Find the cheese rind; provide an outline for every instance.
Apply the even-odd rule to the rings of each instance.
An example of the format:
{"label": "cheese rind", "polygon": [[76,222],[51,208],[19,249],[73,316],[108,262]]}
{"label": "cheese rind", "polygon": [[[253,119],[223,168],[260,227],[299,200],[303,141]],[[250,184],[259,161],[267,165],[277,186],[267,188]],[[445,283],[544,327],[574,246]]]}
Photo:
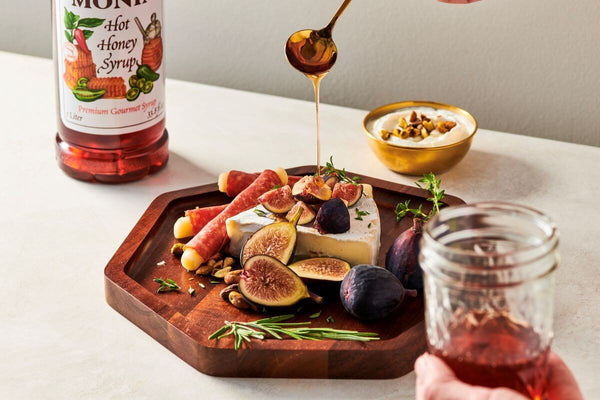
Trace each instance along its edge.
{"label": "cheese rind", "polygon": [[[349,209],[350,215],[350,228],[347,232],[338,234],[321,234],[311,226],[297,226],[298,234],[296,252],[296,257],[318,257],[323,256],[336,257],[349,262],[352,266],[360,264],[376,264],[380,245],[380,234],[381,228],[379,215],[376,203],[370,195],[370,191],[365,190],[365,195],[354,206]],[[260,228],[273,222],[272,218],[259,216],[251,209],[234,216],[226,221],[227,232],[230,240],[228,250],[231,255],[238,257],[244,244],[249,237]],[[361,216],[362,220],[357,219],[357,209],[369,213]],[[256,207],[268,215],[268,211],[261,206]]]}

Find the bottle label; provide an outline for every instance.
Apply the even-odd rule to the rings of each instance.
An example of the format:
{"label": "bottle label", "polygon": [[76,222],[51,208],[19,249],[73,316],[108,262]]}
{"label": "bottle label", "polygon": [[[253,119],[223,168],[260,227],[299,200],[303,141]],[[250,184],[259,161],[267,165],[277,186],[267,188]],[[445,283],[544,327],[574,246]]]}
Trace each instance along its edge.
{"label": "bottle label", "polygon": [[107,135],[123,134],[139,131],[152,126],[164,118],[164,76],[162,23],[163,19],[162,0],[57,0],[55,11],[57,35],[57,52],[60,117],[65,126],[73,130],[90,134]]}

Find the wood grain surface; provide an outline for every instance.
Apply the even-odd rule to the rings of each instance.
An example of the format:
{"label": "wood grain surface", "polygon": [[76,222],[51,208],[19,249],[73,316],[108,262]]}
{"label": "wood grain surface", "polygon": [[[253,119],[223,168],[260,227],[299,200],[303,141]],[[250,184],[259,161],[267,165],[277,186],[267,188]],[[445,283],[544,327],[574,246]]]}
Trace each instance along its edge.
{"label": "wood grain surface", "polygon": [[[224,321],[248,321],[262,318],[261,314],[239,310],[223,301],[218,294],[225,284],[212,284],[209,277],[197,276],[184,270],[170,252],[170,248],[176,241],[173,237],[173,224],[187,209],[228,203],[230,199],[226,195],[218,192],[217,183],[165,193],[154,200],[105,268],[105,293],[108,304],[183,360],[201,372],[214,376],[247,377],[379,379],[399,377],[411,371],[415,360],[426,348],[423,300],[422,292],[417,298],[408,298],[397,313],[384,320],[366,323],[356,320],[345,311],[337,297],[326,298],[325,304],[304,306],[296,315],[297,320],[305,321],[311,313],[322,310],[320,318],[310,320],[312,325],[377,332],[382,340],[367,343],[336,341],[256,340],[237,351],[233,350],[233,343],[230,337],[218,341],[208,340],[208,336],[223,325]],[[414,207],[422,203],[427,213],[430,209],[427,192],[420,189],[364,176],[362,182],[371,184],[381,219],[381,245],[378,264],[384,266],[385,252],[400,233],[412,225],[409,217],[399,223],[395,220],[394,209],[397,202],[409,199]],[[158,285],[152,280],[156,277],[171,278],[182,288],[180,292],[157,293]],[[287,170],[290,175],[314,174],[316,166],[304,166]],[[447,205],[465,204],[461,199],[447,195],[443,202]],[[196,290],[191,297],[187,291],[190,285]],[[334,318],[333,325],[325,321],[330,315]],[[205,285],[205,290],[199,286],[199,281]],[[164,260],[167,265],[156,265]]]}

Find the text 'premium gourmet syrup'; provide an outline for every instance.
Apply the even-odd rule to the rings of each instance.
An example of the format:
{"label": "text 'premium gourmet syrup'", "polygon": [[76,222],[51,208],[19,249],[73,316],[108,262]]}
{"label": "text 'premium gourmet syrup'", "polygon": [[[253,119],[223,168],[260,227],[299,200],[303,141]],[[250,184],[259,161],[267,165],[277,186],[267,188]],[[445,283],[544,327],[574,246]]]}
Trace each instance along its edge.
{"label": "text 'premium gourmet syrup'", "polygon": [[168,160],[168,136],[165,127],[165,70],[163,56],[163,0],[53,0],[54,59],[57,79],[58,131],[56,138],[57,159],[60,167],[72,177],[83,180],[106,182],[123,182],[141,178],[160,169]]}

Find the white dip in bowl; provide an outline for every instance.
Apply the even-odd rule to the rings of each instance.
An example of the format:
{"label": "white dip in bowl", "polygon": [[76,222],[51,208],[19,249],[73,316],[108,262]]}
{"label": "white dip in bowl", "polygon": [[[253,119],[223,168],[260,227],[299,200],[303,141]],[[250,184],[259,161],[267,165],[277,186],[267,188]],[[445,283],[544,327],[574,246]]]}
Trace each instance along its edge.
{"label": "white dip in bowl", "polygon": [[429,107],[410,107],[386,114],[373,121],[372,130],[373,135],[383,141],[381,134],[382,130],[393,132],[398,126],[402,117],[409,122],[412,111],[415,111],[419,117],[423,114],[428,117],[435,127],[440,122],[450,121],[456,123],[456,126],[446,133],[441,133],[437,128],[431,131],[425,139],[420,136],[403,138],[397,135],[390,135],[389,139],[384,141],[393,144],[408,147],[436,147],[448,145],[461,141],[471,135],[475,131],[475,126],[469,119],[462,115],[445,109],[440,109]]}

